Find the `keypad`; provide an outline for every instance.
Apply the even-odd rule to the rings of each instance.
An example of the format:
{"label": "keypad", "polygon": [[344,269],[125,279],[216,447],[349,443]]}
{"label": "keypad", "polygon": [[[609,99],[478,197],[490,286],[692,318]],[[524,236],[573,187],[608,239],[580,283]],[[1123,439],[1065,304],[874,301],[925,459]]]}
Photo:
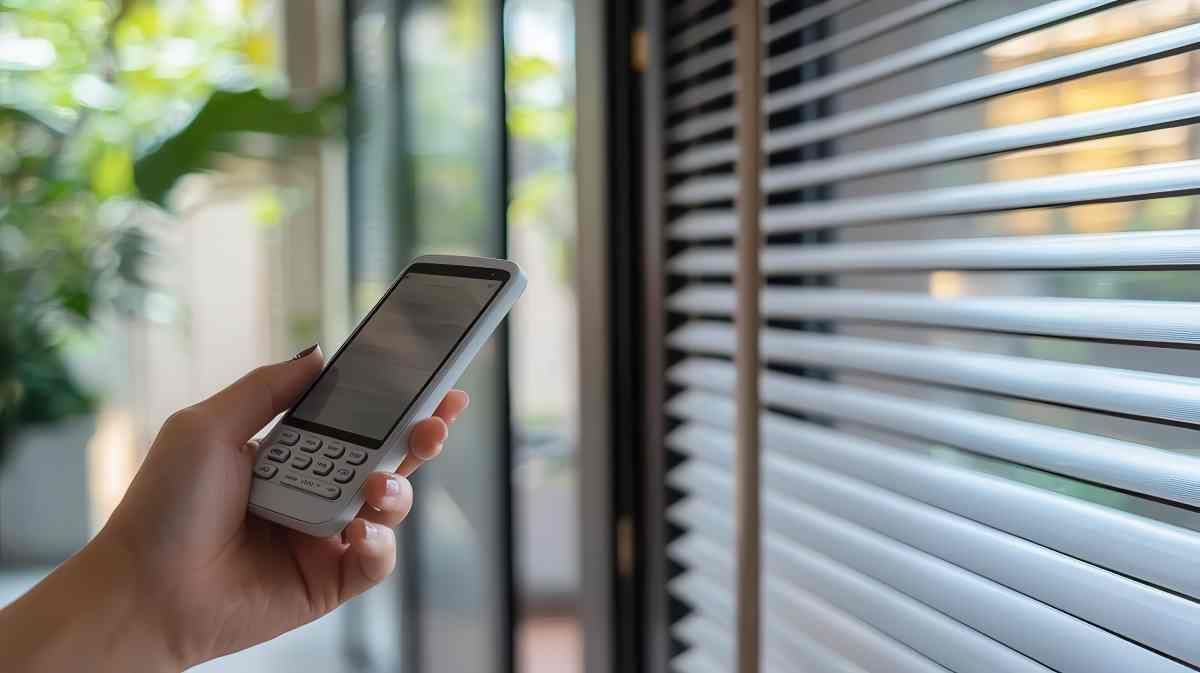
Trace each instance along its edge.
{"label": "keypad", "polygon": [[[341,497],[342,487],[338,484],[351,484],[358,474],[356,467],[365,464],[369,454],[364,448],[352,446],[336,441],[330,441],[293,428],[281,427],[274,432],[275,442],[261,455],[259,464],[254,469],[255,477],[277,483],[324,499],[335,500]],[[304,453],[295,453],[288,447],[294,447]]]}

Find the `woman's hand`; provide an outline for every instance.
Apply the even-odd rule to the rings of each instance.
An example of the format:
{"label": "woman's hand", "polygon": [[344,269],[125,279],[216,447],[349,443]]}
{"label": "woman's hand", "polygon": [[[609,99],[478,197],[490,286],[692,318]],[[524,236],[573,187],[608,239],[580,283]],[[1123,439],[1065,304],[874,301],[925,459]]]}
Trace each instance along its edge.
{"label": "woman's hand", "polygon": [[[260,643],[319,617],[385,578],[395,566],[395,528],[412,509],[413,493],[407,475],[440,452],[449,424],[469,404],[465,392],[453,390],[442,402],[435,416],[418,424],[411,434],[409,454],[396,474],[374,473],[365,482],[366,504],[341,535],[318,540],[246,514],[256,446],[249,438],[295,401],[322,369],[322,353],[314,349],[295,360],[258,368],[215,396],[178,412],[165,423],[123,501],[95,540],[26,596],[0,614],[0,669],[19,670],[180,670],[209,659]],[[19,649],[39,631],[66,642],[47,643],[39,658],[9,661],[10,648]],[[109,651],[109,656],[84,651],[93,636]],[[82,610],[84,615],[56,618],[55,612],[67,614]]]}

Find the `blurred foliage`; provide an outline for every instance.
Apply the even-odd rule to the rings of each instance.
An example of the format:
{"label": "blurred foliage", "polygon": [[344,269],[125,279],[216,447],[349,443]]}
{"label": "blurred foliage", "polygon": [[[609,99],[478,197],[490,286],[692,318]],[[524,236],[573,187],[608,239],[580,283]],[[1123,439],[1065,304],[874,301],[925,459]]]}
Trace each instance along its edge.
{"label": "blurred foliage", "polygon": [[[513,40],[506,58],[506,93],[508,104],[507,122],[513,159],[511,199],[508,212],[510,225],[516,227],[538,227],[547,242],[561,281],[568,286],[574,284],[575,222],[572,164],[570,156],[575,128],[571,66],[570,62],[556,62],[532,49],[524,50],[519,40]],[[543,6],[525,1],[524,11],[543,11],[548,17],[564,10],[560,3],[550,2]]]}
{"label": "blurred foliage", "polygon": [[14,433],[27,424],[50,422],[91,409],[94,399],[68,367],[67,349],[104,312],[138,315],[152,295],[143,273],[144,262],[152,252],[151,212],[166,205],[171,187],[185,174],[212,168],[216,154],[240,151],[239,138],[249,132],[278,138],[319,136],[333,130],[341,100],[336,96],[301,107],[289,101],[277,58],[274,7],[254,0],[221,3],[96,0],[0,0],[0,403],[0,460]]}

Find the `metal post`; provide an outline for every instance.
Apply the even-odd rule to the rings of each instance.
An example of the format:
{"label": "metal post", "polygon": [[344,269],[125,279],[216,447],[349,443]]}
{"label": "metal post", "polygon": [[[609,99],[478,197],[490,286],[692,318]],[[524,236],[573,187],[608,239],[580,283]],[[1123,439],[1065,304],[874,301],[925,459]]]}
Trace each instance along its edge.
{"label": "metal post", "polygon": [[738,126],[735,132],[738,145],[737,175],[739,186],[737,205],[739,222],[736,243],[737,268],[735,278],[737,305],[735,313],[736,339],[736,475],[737,563],[737,660],[739,673],[758,673],[760,666],[760,587],[761,578],[759,390],[760,268],[759,263],[761,190],[760,186],[761,154],[761,0],[737,0],[735,8],[736,73],[738,88],[736,102]]}

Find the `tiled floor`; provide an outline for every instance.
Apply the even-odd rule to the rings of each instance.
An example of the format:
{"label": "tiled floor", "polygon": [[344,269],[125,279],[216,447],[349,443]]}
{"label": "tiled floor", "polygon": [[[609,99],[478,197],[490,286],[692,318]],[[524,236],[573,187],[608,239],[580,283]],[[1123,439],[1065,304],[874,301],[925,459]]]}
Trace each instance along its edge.
{"label": "tiled floor", "polygon": [[573,615],[560,616],[540,616],[527,618],[518,626],[517,642],[517,673],[582,673],[582,638],[578,621]]}

